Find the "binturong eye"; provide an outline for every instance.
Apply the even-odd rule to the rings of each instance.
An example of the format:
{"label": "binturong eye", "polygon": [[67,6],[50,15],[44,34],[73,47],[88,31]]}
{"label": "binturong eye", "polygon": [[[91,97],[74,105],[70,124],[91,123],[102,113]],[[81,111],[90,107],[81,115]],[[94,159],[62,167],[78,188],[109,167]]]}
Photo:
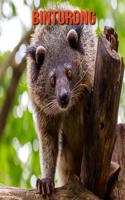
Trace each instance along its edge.
{"label": "binturong eye", "polygon": [[50,80],[51,86],[54,87],[55,85],[55,83],[56,81],[54,76],[52,76]]}
{"label": "binturong eye", "polygon": [[69,69],[67,73],[68,78],[71,78],[72,76],[72,71]]}

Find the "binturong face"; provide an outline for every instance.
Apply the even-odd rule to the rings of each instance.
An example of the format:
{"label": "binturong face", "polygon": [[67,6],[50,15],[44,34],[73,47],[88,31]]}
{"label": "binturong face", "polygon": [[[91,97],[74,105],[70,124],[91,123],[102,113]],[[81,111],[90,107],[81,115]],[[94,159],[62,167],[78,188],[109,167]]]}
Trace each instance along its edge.
{"label": "binturong face", "polygon": [[[65,112],[69,110],[77,101],[82,95],[85,95],[85,89],[90,90],[87,78],[87,72],[89,67],[85,58],[85,50],[83,42],[84,34],[84,25],[50,25],[43,26],[39,25],[35,30],[35,32],[32,36],[31,43],[27,50],[28,72],[28,86],[31,99],[34,105],[46,114],[51,115],[55,115],[56,113]],[[87,44],[84,45],[87,46]]]}
{"label": "binturong face", "polygon": [[69,64],[64,62],[62,65],[58,65],[57,68],[55,68],[50,72],[49,77],[51,87],[54,89],[54,93],[57,101],[57,103],[60,109],[65,109],[67,108],[70,101],[71,91],[72,71],[72,67],[70,63]]}

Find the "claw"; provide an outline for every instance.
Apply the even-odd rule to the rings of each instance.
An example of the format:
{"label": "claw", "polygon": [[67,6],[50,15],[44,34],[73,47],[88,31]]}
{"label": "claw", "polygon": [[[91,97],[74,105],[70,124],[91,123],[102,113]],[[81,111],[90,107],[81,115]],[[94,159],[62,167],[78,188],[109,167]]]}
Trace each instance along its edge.
{"label": "claw", "polygon": [[43,184],[42,186],[42,193],[43,197],[45,194],[45,190]]}
{"label": "claw", "polygon": [[51,191],[54,191],[54,185],[51,181]]}
{"label": "claw", "polygon": [[41,189],[40,182],[38,182],[38,192],[41,193]]}
{"label": "claw", "polygon": [[37,192],[35,193],[40,194],[42,193],[43,196],[47,194],[48,195],[52,194],[50,193],[54,191],[54,183],[53,179],[49,178],[45,178],[40,180],[39,178],[36,182],[36,186]]}
{"label": "claw", "polygon": [[46,184],[46,191],[49,196],[50,193],[49,184],[47,182]]}

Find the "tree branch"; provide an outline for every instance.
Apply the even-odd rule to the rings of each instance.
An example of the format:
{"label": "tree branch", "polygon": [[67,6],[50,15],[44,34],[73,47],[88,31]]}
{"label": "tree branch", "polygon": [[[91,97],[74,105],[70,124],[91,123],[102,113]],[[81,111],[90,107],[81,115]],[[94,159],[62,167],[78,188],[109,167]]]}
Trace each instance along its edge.
{"label": "tree branch", "polygon": [[6,123],[7,117],[11,107],[12,101],[15,95],[16,89],[20,78],[26,66],[26,63],[25,58],[24,58],[21,63],[13,68],[13,75],[11,81],[11,82],[7,91],[6,97],[1,111],[0,116],[0,139],[2,135],[2,133],[3,131]]}
{"label": "tree branch", "polygon": [[11,62],[12,64],[12,61],[15,55],[19,48],[24,42],[28,43],[29,37],[33,31],[33,28],[31,28],[30,31],[27,32],[18,44],[14,49],[13,52],[11,52],[8,58],[5,62],[5,64],[4,62],[0,69],[0,84],[2,80],[5,72],[7,68],[10,64]]}
{"label": "tree branch", "polygon": [[46,198],[41,195],[43,194],[36,194],[36,190],[32,189],[24,189],[12,187],[8,187],[1,184],[0,185],[0,199],[4,199],[9,200],[13,199],[34,200],[45,200],[43,199],[52,200],[58,200],[62,199],[73,200],[86,200],[84,199],[91,200],[99,200],[99,198],[97,197],[89,191],[83,187],[83,186],[76,178],[72,177],[70,177],[67,184],[64,186],[60,188],[55,188],[55,189],[54,193],[50,196],[47,196]]}

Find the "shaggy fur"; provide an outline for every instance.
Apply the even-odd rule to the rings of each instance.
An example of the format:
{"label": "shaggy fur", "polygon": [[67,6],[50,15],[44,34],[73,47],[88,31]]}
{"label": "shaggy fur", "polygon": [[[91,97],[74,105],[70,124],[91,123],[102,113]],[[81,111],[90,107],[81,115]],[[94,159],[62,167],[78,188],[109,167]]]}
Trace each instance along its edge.
{"label": "shaggy fur", "polygon": [[[96,54],[96,49],[97,49],[95,33],[89,25],[59,25],[57,22],[56,25],[37,25],[31,38],[30,45],[27,52],[28,56],[27,60],[28,66],[27,74],[28,76],[28,85],[30,97],[32,101],[33,107],[37,117],[36,126],[39,140],[41,169],[42,173],[42,178],[50,178],[54,179],[56,169],[57,169],[59,186],[61,186],[65,184],[67,180],[69,172],[74,173],[80,176],[81,163],[82,157],[84,134],[86,130],[88,113],[88,109],[91,90],[93,86],[94,75]],[[69,97],[69,102],[66,108],[61,108],[59,101],[59,97],[62,87],[68,91]],[[74,48],[67,39],[67,34],[72,29],[74,29],[78,35],[78,43],[77,48]],[[36,61],[35,56],[36,50],[38,46],[43,46],[46,51],[44,61],[39,65]],[[53,5],[48,5],[47,10],[53,9],[60,10],[70,10],[74,12],[75,8],[66,3],[64,3],[57,6]],[[50,81],[52,73],[56,78],[56,82],[54,87],[51,86]],[[70,68],[72,72],[72,80],[68,79],[66,72]]]}

